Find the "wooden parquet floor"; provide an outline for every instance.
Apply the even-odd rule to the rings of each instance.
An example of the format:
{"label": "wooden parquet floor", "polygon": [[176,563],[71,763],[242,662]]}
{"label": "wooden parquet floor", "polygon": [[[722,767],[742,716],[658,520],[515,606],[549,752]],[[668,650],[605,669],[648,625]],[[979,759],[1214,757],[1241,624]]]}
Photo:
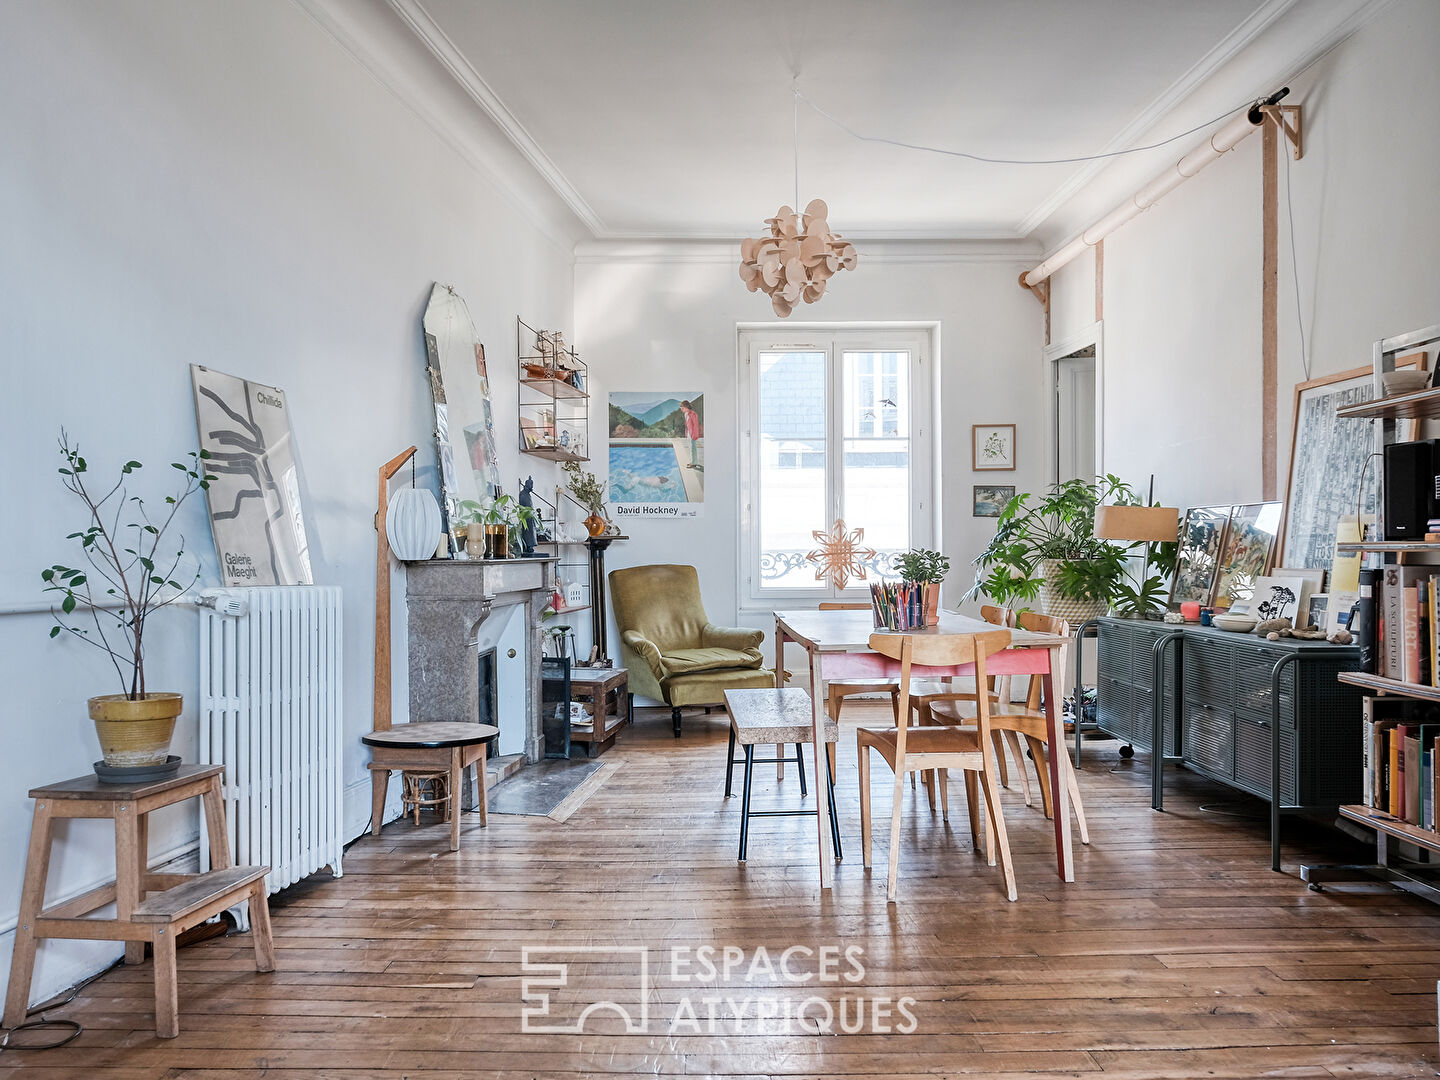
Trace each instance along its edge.
{"label": "wooden parquet floor", "polygon": [[[1005,795],[1021,899],[1005,903],[997,872],[972,854],[963,797],[953,798],[949,825],[906,791],[899,906],[886,906],[884,871],[891,775],[877,764],[877,872],[861,868],[853,731],[842,737],[839,788],[845,853],[832,898],[818,896],[812,823],[800,817],[755,820],[747,865],[736,865],[739,799],[723,800],[724,717],[687,719],[684,740],[672,739],[667,713],[643,714],[604,758],[622,766],[568,822],[495,815],[486,831],[468,814],[460,853],[448,852],[444,826],[397,823],[349,848],[343,879],[313,879],[275,901],[276,974],[255,974],[247,935],[209,941],[180,952],[181,1036],[154,1038],[150,964],[111,971],[53,1014],[83,1023],[81,1039],[57,1051],[0,1053],[0,1074],[39,1078],[413,1078],[641,1076],[830,1077],[1056,1076],[1124,1079],[1436,1076],[1436,980],[1440,975],[1440,912],[1426,903],[1369,885],[1312,893],[1297,880],[1297,863],[1363,855],[1333,831],[1289,824],[1284,875],[1271,873],[1260,805],[1187,773],[1173,778],[1163,816],[1148,809],[1148,761],[1120,761],[1112,743],[1089,743],[1082,780],[1093,844],[1077,848],[1077,882],[1057,880],[1047,822],[1013,792]],[[549,1014],[521,1019],[544,989],[522,1001],[522,981],[566,962],[570,984],[552,991]],[[777,788],[773,766],[757,766],[756,807],[795,803],[794,772]],[[575,1025],[586,1005],[607,1000],[630,1012],[630,1030],[614,1009],[591,1012],[582,1034],[526,1031],[526,1024]],[[847,723],[881,712],[847,706]]]}

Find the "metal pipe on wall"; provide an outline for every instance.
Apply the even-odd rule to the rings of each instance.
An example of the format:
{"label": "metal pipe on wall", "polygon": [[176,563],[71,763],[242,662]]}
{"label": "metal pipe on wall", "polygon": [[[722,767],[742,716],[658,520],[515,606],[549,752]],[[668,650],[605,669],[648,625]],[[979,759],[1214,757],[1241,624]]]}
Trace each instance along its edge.
{"label": "metal pipe on wall", "polygon": [[1263,120],[1261,106],[1274,104],[1288,93],[1288,88],[1284,88],[1234,118],[1215,132],[1203,143],[1185,155],[1176,163],[1034,268],[1021,275],[1021,284],[1033,288],[1046,280],[1060,268],[1153,205],[1162,197],[1232,149],[1259,127]]}

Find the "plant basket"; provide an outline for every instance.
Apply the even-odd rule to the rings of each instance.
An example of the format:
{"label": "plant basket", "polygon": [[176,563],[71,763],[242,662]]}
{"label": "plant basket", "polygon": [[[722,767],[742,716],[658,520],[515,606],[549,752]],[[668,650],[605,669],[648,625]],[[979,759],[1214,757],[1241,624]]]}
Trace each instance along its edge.
{"label": "plant basket", "polygon": [[1060,590],[1060,578],[1062,563],[1058,560],[1044,560],[1041,565],[1043,580],[1039,597],[1044,614],[1065,619],[1073,627],[1077,627],[1082,623],[1105,614],[1109,605],[1105,599],[1073,599],[1063,595]]}

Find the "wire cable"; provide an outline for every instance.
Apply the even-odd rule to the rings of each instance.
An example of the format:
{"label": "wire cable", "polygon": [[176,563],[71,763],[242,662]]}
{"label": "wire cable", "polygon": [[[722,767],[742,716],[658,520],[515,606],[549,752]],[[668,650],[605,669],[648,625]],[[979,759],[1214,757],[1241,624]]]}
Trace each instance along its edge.
{"label": "wire cable", "polygon": [[1014,165],[1048,165],[1075,164],[1121,157],[1160,148],[1186,138],[1232,116],[1236,113],[1250,108],[1256,103],[1252,100],[1236,106],[1211,119],[1163,140],[1139,146],[1091,155],[1050,159],[1013,159],[992,157],[961,151],[929,146],[860,132],[818,105],[803,92],[797,84],[794,89],[795,95],[817,113],[853,137],[862,141],[880,143],[901,148],[961,158],[985,164]]}
{"label": "wire cable", "polygon": [[1300,345],[1300,357],[1306,381],[1310,379],[1310,361],[1302,312],[1298,271],[1298,259],[1296,246],[1291,181],[1291,161],[1292,155],[1287,140],[1282,131],[1281,152],[1285,165],[1286,189],[1286,206],[1289,229],[1289,240],[1292,259],[1292,275],[1295,298],[1295,309]]}

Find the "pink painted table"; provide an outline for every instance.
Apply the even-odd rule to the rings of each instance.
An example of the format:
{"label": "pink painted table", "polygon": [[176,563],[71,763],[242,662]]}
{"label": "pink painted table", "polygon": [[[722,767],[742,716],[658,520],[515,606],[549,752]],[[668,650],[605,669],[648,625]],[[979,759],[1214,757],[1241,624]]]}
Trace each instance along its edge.
{"label": "pink painted table", "polygon": [[[784,647],[790,641],[805,649],[810,676],[815,746],[823,746],[824,681],[840,678],[899,678],[899,662],[870,651],[867,643],[875,631],[870,610],[775,610],[776,683],[781,686],[785,677]],[[1011,647],[987,659],[987,675],[1031,675],[1042,679],[1047,729],[1049,768],[1059,875],[1063,881],[1074,881],[1068,789],[1059,771],[1059,755],[1065,752],[1053,675],[1063,675],[1070,638],[1013,629]],[[938,627],[902,632],[914,635],[937,634],[977,634],[1001,628],[977,619],[942,610]],[[830,827],[827,815],[819,814],[818,820],[818,854],[822,889],[833,885]],[[974,675],[973,664],[942,668],[912,666],[912,677],[936,678]],[[819,754],[815,755],[816,792],[827,796],[829,777]]]}

